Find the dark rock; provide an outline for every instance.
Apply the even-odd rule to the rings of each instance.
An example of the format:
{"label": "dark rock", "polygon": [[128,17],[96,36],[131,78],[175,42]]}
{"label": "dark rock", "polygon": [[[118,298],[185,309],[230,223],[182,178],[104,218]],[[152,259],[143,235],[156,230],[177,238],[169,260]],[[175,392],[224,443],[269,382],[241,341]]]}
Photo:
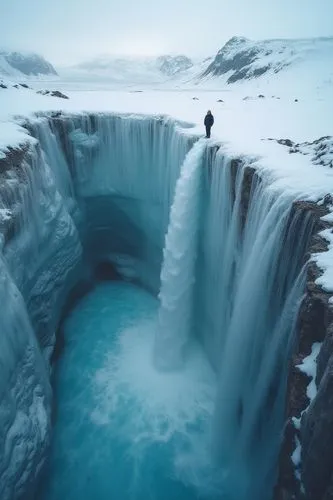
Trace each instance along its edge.
{"label": "dark rock", "polygon": [[236,71],[228,78],[227,83],[227,84],[231,84],[241,80],[244,80],[248,78],[248,69],[246,68],[244,68],[237,71]]}
{"label": "dark rock", "polygon": [[[24,167],[25,162],[29,160],[31,154],[30,145],[27,143],[15,148],[8,148],[5,152],[5,157],[0,159],[0,198],[6,201],[6,207],[8,210],[8,217],[0,221],[0,231],[3,236],[6,243],[13,238],[20,225],[21,221],[19,210],[19,206],[17,202],[21,195],[19,192],[21,182],[26,184],[29,175]],[[20,182],[16,183],[18,187],[14,189],[5,182],[8,178],[7,173],[10,171],[15,178]]]}
{"label": "dark rock", "polygon": [[294,102],[298,102],[298,99],[295,99]]}
{"label": "dark rock", "polygon": [[279,139],[281,140],[276,141],[280,144],[290,147],[292,147],[294,143],[289,139]]}
{"label": "dark rock", "polygon": [[50,95],[54,97],[56,97],[64,99],[69,99],[69,97],[61,92],[59,91],[51,91]]}
{"label": "dark rock", "polygon": [[213,170],[213,166],[215,159],[217,153],[221,146],[215,145],[214,146],[206,148],[205,152],[204,165],[206,166],[205,171],[205,176],[209,184],[211,182],[212,178]]}
{"label": "dark rock", "polygon": [[225,103],[224,102],[222,99],[218,99],[217,102],[221,103]]}
{"label": "dark rock", "polygon": [[269,71],[271,67],[270,65],[267,65],[260,68],[255,68],[252,72],[251,77],[258,77]]}
{"label": "dark rock", "polygon": [[193,97],[192,100],[199,100],[199,98],[195,97]]}
{"label": "dark rock", "polygon": [[265,96],[261,94],[260,95],[259,93],[258,98],[265,98]]}
{"label": "dark rock", "polygon": [[278,144],[286,146],[291,148],[292,146],[293,148],[294,144],[290,139],[278,139],[268,138],[269,141],[276,141]]}
{"label": "dark rock", "polygon": [[276,139],[270,138],[267,140],[274,140],[278,143],[289,147],[289,153],[297,153],[305,155],[311,155],[311,160],[313,164],[325,166],[333,169],[333,162],[332,158],[333,154],[333,137],[329,136],[325,136],[318,139],[312,142],[294,143],[288,139]]}
{"label": "dark rock", "polygon": [[30,88],[27,84],[22,83],[18,84],[22,87],[27,89]]}
{"label": "dark rock", "polygon": [[319,354],[317,360],[317,366],[316,383],[318,387],[323,377],[325,371],[333,352],[333,327],[331,324],[329,327]]}
{"label": "dark rock", "polygon": [[13,85],[13,88],[19,89],[19,85],[18,84],[14,84],[16,85]]}
{"label": "dark rock", "polygon": [[[252,63],[259,60],[271,51],[258,46],[248,46],[248,40],[240,37],[232,37],[218,53],[215,58],[204,72],[201,77],[212,76],[219,76],[231,72],[231,74],[226,82],[229,84],[245,79],[256,78],[267,72],[272,66],[265,64],[264,66],[253,68]],[[282,69],[283,64],[280,64],[279,68]]]}
{"label": "dark rock", "polygon": [[295,428],[291,419],[288,419],[284,431],[284,441],[283,441],[280,453],[279,474],[279,482],[275,487],[273,496],[274,500],[294,500],[297,498],[299,491],[299,485],[295,476],[295,473],[291,459],[291,456],[295,448]]}
{"label": "dark rock", "polygon": [[5,157],[0,159],[0,174],[10,170],[15,170],[21,169],[21,166],[25,157],[28,153],[29,149],[29,145],[24,143],[21,147],[15,148],[10,147],[6,149]]}
{"label": "dark rock", "polygon": [[242,183],[241,202],[240,207],[241,205],[241,226],[242,230],[244,230],[248,213],[249,206],[251,198],[253,180],[256,178],[257,182],[261,182],[260,178],[253,167],[247,166],[244,170],[243,182]]}
{"label": "dark rock", "polygon": [[324,500],[324,498],[328,498],[327,493],[332,483],[333,475],[333,366],[333,354],[330,357],[316,397],[302,419],[302,429],[301,433],[302,441],[302,479],[304,486],[307,500]]}
{"label": "dark rock", "polygon": [[36,93],[43,95],[49,95],[55,97],[66,99],[69,99],[69,97],[61,92],[56,90],[57,91],[41,90],[40,90]]}
{"label": "dark rock", "polygon": [[[318,371],[317,378],[321,377],[332,352],[331,326],[333,322],[333,312],[329,304],[331,294],[327,293],[315,282],[322,273],[314,261],[310,261],[307,268],[306,292],[299,311],[297,326],[297,336],[290,365],[286,401],[286,417],[287,421],[279,459],[279,476],[274,495],[275,500],[300,499],[300,484],[295,477],[294,465],[291,460],[291,455],[294,449],[296,435],[301,440],[302,448],[302,462],[304,459],[306,450],[309,444],[303,449],[304,435],[310,443],[310,430],[303,431],[307,416],[302,417],[301,431],[294,428],[292,417],[300,418],[309,403],[307,395],[307,387],[310,379],[296,367],[310,354],[314,342],[322,342],[325,338],[324,345],[328,347],[318,355]],[[321,237],[320,232],[331,224],[320,219],[329,212],[329,205],[324,203],[320,205],[310,202],[299,201],[293,204],[293,211],[302,212],[312,219],[313,227],[307,257],[314,253],[326,251],[328,247],[326,240]],[[302,474],[303,484],[305,475],[311,475],[311,468],[313,464],[310,457],[311,466],[303,463]],[[308,491],[305,496],[306,500],[324,500],[322,496],[308,496]],[[320,474],[315,471],[314,482],[318,481]],[[317,412],[316,419],[320,422],[321,414]],[[319,447],[316,452],[316,459],[318,459]],[[307,481],[312,485],[312,478]],[[329,465],[332,469],[333,462]],[[328,197],[327,202],[332,200]]]}
{"label": "dark rock", "polygon": [[324,198],[323,203],[325,205],[333,205],[333,196],[331,194],[327,194]]}
{"label": "dark rock", "polygon": [[2,83],[0,83],[0,88],[7,89],[8,87]]}

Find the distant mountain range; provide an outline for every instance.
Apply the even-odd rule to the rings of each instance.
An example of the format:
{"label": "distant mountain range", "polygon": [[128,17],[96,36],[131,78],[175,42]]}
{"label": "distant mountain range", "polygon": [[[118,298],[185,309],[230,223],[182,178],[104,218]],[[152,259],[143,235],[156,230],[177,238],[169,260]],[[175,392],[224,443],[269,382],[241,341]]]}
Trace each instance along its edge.
{"label": "distant mountain range", "polygon": [[[218,52],[215,56],[195,62],[185,55],[163,55],[159,57],[116,57],[108,55],[97,57],[74,66],[58,69],[60,78],[69,81],[89,81],[100,80],[118,85],[153,85],[168,84],[183,85],[189,83],[200,85],[210,81],[222,84],[232,84],[239,81],[259,79],[265,75],[270,78],[274,78],[277,74],[311,61],[319,72],[325,71],[328,79],[333,78],[333,38],[322,38],[298,40],[274,40],[252,41],[242,37],[232,37]],[[56,76],[57,72],[52,65],[41,56],[34,54],[25,54],[18,52],[6,52],[0,50],[0,76],[15,78],[38,76]]]}
{"label": "distant mountain range", "polygon": [[281,72],[287,73],[290,69],[308,66],[308,63],[320,73],[333,78],[333,38],[321,38],[298,40],[278,39],[272,40],[254,41],[241,37],[232,37],[218,52],[215,56],[199,61],[194,61],[184,55],[166,55],[156,58],[115,58],[111,56],[104,56],[90,60],[73,67],[64,69],[63,73],[66,77],[78,80],[83,79],[99,79],[106,80],[112,83],[137,84],[150,84],[172,83],[180,85],[190,83],[199,85],[209,82],[227,85],[246,80],[260,79],[264,76],[272,80]]}
{"label": "distant mountain range", "polygon": [[288,39],[277,39],[258,41],[252,41],[242,37],[233,37],[220,50],[201,76],[202,78],[213,77],[225,77],[227,85],[241,80],[257,78],[268,73],[272,75],[280,72],[288,67],[312,60],[325,60],[330,68],[333,70],[333,38],[297,39],[292,40]]}
{"label": "distant mountain range", "polygon": [[12,78],[17,78],[30,76],[51,75],[56,76],[57,73],[53,66],[40,55],[32,53],[10,52],[0,50],[0,76]]}
{"label": "distant mountain range", "polygon": [[164,55],[157,57],[117,57],[108,55],[104,55],[92,59],[71,67],[59,68],[60,77],[65,77],[66,79],[78,81],[92,80],[101,80],[120,85],[141,84],[141,85],[150,84],[157,85],[172,80],[177,80],[187,75],[190,70],[194,67],[193,61],[188,57],[184,55]]}

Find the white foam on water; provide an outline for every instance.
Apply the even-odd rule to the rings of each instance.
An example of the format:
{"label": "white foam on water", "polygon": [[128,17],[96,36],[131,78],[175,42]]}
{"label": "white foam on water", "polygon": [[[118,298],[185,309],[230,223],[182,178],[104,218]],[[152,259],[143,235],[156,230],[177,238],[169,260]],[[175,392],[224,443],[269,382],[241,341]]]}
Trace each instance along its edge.
{"label": "white foam on water", "polygon": [[[194,340],[188,348],[183,369],[171,372],[159,372],[153,364],[152,350],[158,317],[154,314],[150,319],[146,319],[133,326],[126,328],[121,332],[114,350],[107,354],[105,366],[97,372],[95,380],[95,390],[97,406],[91,416],[94,422],[100,425],[110,425],[119,438],[120,434],[129,444],[128,452],[143,462],[148,447],[157,443],[172,447],[174,475],[202,489],[211,488],[207,473],[213,474],[213,468],[209,446],[210,440],[210,427],[214,410],[215,392],[215,377],[201,348]],[[126,412],[124,420],[118,417]]]}

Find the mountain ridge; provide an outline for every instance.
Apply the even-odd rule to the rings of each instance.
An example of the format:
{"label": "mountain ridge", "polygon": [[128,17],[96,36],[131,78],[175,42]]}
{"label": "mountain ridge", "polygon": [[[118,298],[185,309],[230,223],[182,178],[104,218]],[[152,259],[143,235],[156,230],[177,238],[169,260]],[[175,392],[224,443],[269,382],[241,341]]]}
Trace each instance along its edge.
{"label": "mountain ridge", "polygon": [[57,73],[53,65],[42,56],[32,52],[10,51],[0,49],[0,76],[9,78],[42,76],[57,76]]}

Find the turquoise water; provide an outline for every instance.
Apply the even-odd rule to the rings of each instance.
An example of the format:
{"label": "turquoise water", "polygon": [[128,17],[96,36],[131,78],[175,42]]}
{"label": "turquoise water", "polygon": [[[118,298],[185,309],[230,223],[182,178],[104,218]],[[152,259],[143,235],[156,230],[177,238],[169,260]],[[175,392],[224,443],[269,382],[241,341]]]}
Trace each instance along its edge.
{"label": "turquoise water", "polygon": [[57,407],[53,442],[41,496],[42,500],[119,500],[189,500],[199,498],[211,499],[220,498],[218,483],[214,479],[216,474],[211,464],[210,431],[215,393],[215,378],[200,347],[194,343],[188,349],[185,364],[181,371],[162,373],[155,370],[153,362],[153,346],[157,323],[158,301],[142,289],[124,282],[109,282],[100,284],[78,304],[65,323],[65,349],[57,367],[55,386]]}

